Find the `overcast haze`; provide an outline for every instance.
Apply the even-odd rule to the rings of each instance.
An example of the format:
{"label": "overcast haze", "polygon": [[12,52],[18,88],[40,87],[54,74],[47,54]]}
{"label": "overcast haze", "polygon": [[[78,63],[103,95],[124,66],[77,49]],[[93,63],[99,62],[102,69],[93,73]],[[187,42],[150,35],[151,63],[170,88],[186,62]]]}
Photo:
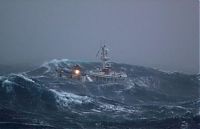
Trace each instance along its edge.
{"label": "overcast haze", "polygon": [[56,58],[60,59],[65,58],[76,60],[89,60],[96,61],[95,56],[101,41],[106,41],[106,43],[111,50],[111,56],[114,61],[159,68],[170,71],[177,71],[189,73],[198,73],[199,63],[199,18],[199,13],[198,0],[0,0],[0,64],[30,63],[39,64],[45,61]]}

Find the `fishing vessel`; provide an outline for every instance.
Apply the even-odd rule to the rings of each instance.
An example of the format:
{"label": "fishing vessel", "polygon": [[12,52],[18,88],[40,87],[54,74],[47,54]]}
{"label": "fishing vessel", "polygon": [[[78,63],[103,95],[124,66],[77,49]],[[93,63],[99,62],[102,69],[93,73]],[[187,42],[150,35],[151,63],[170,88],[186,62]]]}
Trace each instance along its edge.
{"label": "fishing vessel", "polygon": [[96,56],[100,58],[101,62],[101,67],[95,70],[89,71],[89,73],[88,74],[91,79],[96,82],[118,82],[123,81],[127,78],[127,74],[121,71],[122,72],[116,72],[116,71],[112,69],[112,66],[110,60],[109,53],[108,55],[109,49],[105,46],[107,45],[104,45],[100,47],[99,51],[98,51]]}
{"label": "fishing vessel", "polygon": [[112,67],[110,59],[109,54],[108,55],[109,49],[105,46],[107,45],[103,45],[103,47],[102,45],[97,53],[96,57],[99,57],[101,61],[101,67],[98,68],[94,70],[89,71],[85,70],[78,64],[74,65],[71,69],[67,71],[63,69],[57,70],[56,70],[59,76],[59,77],[70,78],[76,80],[78,80],[82,82],[96,82],[100,83],[117,82],[121,82],[127,79],[127,74],[123,72],[118,72],[112,69]]}

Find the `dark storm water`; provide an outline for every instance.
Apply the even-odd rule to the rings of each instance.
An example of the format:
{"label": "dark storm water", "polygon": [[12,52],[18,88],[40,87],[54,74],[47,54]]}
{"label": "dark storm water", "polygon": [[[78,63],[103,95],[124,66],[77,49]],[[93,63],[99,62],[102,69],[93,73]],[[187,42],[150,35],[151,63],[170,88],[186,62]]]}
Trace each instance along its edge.
{"label": "dark storm water", "polygon": [[126,82],[120,83],[99,84],[94,82],[90,83],[88,82],[82,83],[79,81],[66,78],[59,78],[55,69],[63,68],[67,71],[69,69],[75,64],[79,64],[86,70],[94,69],[100,64],[89,62],[82,62],[63,60],[52,60],[52,61],[44,64],[40,67],[24,73],[14,73],[6,75],[0,77],[0,128],[11,129],[48,129],[53,128],[64,129],[196,129],[200,128],[200,120],[199,113],[200,101],[198,92],[199,90],[199,84],[198,75],[186,75],[178,73],[168,73],[149,68],[113,63],[113,68],[118,71],[124,70],[128,75],[128,78]]}

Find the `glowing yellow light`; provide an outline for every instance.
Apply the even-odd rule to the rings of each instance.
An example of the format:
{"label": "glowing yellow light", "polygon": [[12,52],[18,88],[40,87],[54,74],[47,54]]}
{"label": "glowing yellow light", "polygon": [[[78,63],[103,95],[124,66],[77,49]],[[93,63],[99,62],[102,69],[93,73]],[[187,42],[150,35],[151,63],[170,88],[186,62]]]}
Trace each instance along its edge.
{"label": "glowing yellow light", "polygon": [[80,74],[80,70],[76,70],[74,71],[76,75],[79,75]]}

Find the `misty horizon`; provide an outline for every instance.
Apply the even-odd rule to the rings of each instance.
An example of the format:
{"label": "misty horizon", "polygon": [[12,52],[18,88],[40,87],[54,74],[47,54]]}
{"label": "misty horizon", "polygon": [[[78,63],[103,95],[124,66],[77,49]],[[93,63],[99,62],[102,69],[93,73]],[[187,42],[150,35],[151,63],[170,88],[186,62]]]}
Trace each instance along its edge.
{"label": "misty horizon", "polygon": [[100,46],[102,39],[110,50],[111,61],[134,65],[138,65],[170,71],[174,71],[192,74],[198,73],[199,69],[199,0],[175,0],[164,1],[150,0],[152,1],[143,0],[139,1],[135,0],[131,1],[129,0],[123,1],[117,0],[105,1],[94,1],[90,0],[82,1],[67,1],[61,0],[57,1],[49,0],[37,1],[16,0],[10,1],[2,0],[0,3],[0,58],[0,64],[10,65],[21,64],[26,64],[39,65],[47,61],[54,59],[64,59],[88,61],[98,61],[95,56]]}

